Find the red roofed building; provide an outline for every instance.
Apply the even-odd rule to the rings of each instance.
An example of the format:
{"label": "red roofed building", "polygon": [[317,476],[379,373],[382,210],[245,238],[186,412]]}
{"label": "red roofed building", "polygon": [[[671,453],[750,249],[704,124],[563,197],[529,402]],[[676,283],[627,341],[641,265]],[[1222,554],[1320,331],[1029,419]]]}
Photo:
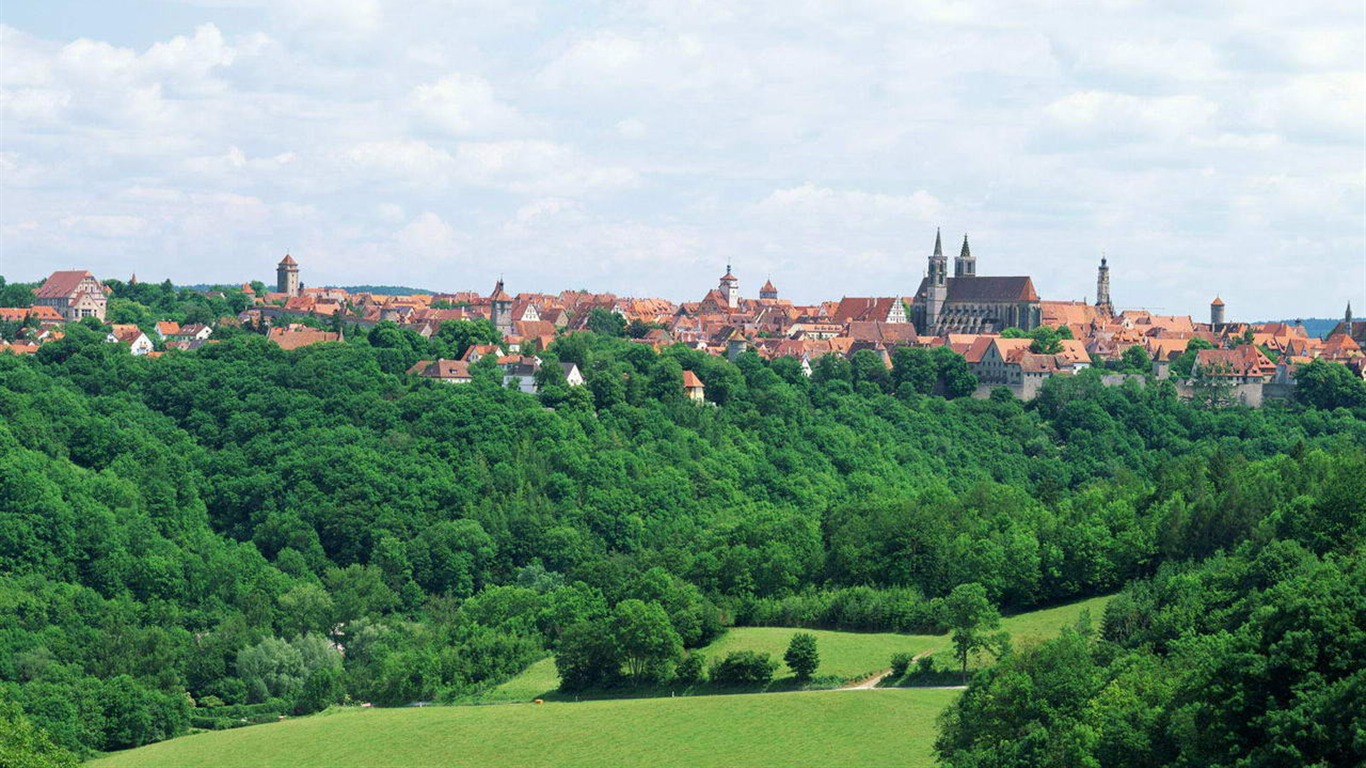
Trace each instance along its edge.
{"label": "red roofed building", "polygon": [[685,370],[682,377],[683,387],[688,398],[695,402],[703,402],[705,398],[705,388],[701,380],[693,371]]}
{"label": "red roofed building", "polygon": [[329,332],[296,325],[272,328],[268,335],[268,339],[286,350],[292,350],[319,343],[342,341],[342,334],[334,332]]}
{"label": "red roofed building", "polygon": [[841,299],[831,318],[832,322],[842,324],[852,322],[874,322],[896,324],[906,324],[908,321],[902,300],[898,297],[846,297]]}
{"label": "red roofed building", "polygon": [[136,324],[112,324],[110,333],[106,337],[106,342],[124,344],[128,345],[131,353],[137,356],[145,355],[153,351],[155,345]]}
{"label": "red roofed building", "polygon": [[469,362],[461,360],[453,360],[439,359],[420,361],[408,370],[408,374],[434,379],[448,383],[459,384],[470,383],[472,379]]}
{"label": "red roofed building", "polygon": [[105,317],[107,298],[104,288],[89,271],[59,271],[53,273],[35,293],[35,305],[51,307],[67,321],[75,321],[85,317],[94,317],[102,322]]}
{"label": "red roofed building", "polygon": [[1276,373],[1276,365],[1254,345],[1247,344],[1229,350],[1217,349],[1202,349],[1197,351],[1196,359],[1192,369],[1192,374],[1208,378],[1216,378],[1238,384],[1268,382]]}

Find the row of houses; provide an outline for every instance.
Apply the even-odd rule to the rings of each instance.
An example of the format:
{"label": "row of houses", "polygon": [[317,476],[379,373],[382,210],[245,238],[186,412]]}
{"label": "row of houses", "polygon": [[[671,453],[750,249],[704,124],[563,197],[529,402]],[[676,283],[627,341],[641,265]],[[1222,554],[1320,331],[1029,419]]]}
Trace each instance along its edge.
{"label": "row of houses", "polygon": [[[298,282],[299,264],[289,255],[279,266],[278,292],[260,292],[241,286],[257,302],[236,321],[270,327],[292,313],[343,321],[335,328],[391,321],[428,338],[449,320],[488,320],[504,335],[499,353],[508,380],[520,387],[535,376],[537,355],[560,334],[586,328],[598,310],[621,317],[636,332],[634,342],[661,349],[676,344],[731,358],[750,350],[765,358],[796,357],[808,372],[820,357],[874,351],[888,367],[897,347],[948,347],[962,355],[984,386],[1008,386],[1027,399],[1050,376],[1073,374],[1098,362],[1117,359],[1137,345],[1154,363],[1153,373],[1161,379],[1196,338],[1216,347],[1201,353],[1196,370],[1249,385],[1257,380],[1292,384],[1296,367],[1316,358],[1341,362],[1362,374],[1366,325],[1350,315],[1325,340],[1309,337],[1302,325],[1281,323],[1255,325],[1225,322],[1226,305],[1220,298],[1211,303],[1210,323],[1201,323],[1188,316],[1155,314],[1142,310],[1114,311],[1108,299],[1108,275],[1103,262],[1100,283],[1105,299],[1095,303],[1038,300],[1031,283],[1020,290],[1032,295],[1027,314],[1037,311],[1042,324],[1070,331],[1058,354],[1035,354],[1028,339],[1012,339],[995,332],[921,335],[913,322],[915,296],[851,297],[804,306],[782,299],[770,279],[755,298],[740,296],[739,281],[730,268],[699,301],[676,303],[656,298],[627,298],[583,291],[510,294],[500,279],[487,296],[471,291],[401,296],[307,287]],[[37,291],[47,301],[30,309],[52,326],[86,311],[101,312],[105,289],[87,272],[57,272]],[[998,326],[984,321],[992,307],[963,303],[969,294],[977,297],[994,278],[977,278],[967,254],[955,279],[962,302],[946,304],[937,316],[944,327],[978,329]],[[157,341],[167,349],[188,349],[207,342],[212,328],[158,323],[154,339],[141,339],[137,328],[115,326],[109,340],[128,345],[134,354],[152,353]],[[288,325],[270,328],[268,338],[286,349],[344,339],[342,332]],[[462,380],[460,361],[427,361],[435,379]],[[22,310],[0,308],[0,320]]]}

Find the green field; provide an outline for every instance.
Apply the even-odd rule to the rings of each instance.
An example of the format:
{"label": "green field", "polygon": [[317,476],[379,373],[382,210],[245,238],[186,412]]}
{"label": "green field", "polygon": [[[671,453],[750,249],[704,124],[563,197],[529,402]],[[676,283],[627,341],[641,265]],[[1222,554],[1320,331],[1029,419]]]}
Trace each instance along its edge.
{"label": "green field", "polygon": [[[778,678],[792,674],[781,660],[793,633],[805,631],[816,635],[820,662],[816,676],[853,681],[887,669],[892,655],[899,652],[932,653],[942,668],[954,668],[949,635],[906,635],[891,633],[859,633],[777,627],[741,627],[731,629],[718,639],[701,650],[708,660],[719,658],[732,651],[749,650],[767,653],[780,662]],[[1083,613],[1089,611],[1093,622],[1098,625],[1109,597],[1103,596],[1052,608],[1021,614],[1003,619],[1002,628],[1010,632],[1015,645],[1029,644],[1058,635],[1062,627],[1074,625]],[[534,664],[522,673],[475,700],[482,703],[523,702],[538,698],[553,700],[562,698],[555,690],[559,683],[553,659],[548,658]],[[644,695],[658,695],[659,691],[643,691]],[[699,687],[694,693],[706,693],[708,689]]]}
{"label": "green field", "polygon": [[746,627],[732,629],[714,642],[701,650],[708,660],[720,658],[731,652],[746,650],[768,653],[779,662],[778,677],[790,676],[792,672],[781,660],[793,634],[806,631],[816,637],[820,663],[815,675],[853,680],[872,675],[887,668],[892,655],[899,652],[919,653],[936,648],[943,638],[930,635],[909,635],[890,633],[858,633],[776,627]]}
{"label": "green field", "polygon": [[610,766],[755,766],[931,766],[936,715],[956,697],[957,691],[901,689],[618,700],[588,702],[343,711],[243,729],[197,734],[114,755],[92,762],[100,768],[194,768],[201,765],[219,768],[389,768],[552,765],[562,768]]}

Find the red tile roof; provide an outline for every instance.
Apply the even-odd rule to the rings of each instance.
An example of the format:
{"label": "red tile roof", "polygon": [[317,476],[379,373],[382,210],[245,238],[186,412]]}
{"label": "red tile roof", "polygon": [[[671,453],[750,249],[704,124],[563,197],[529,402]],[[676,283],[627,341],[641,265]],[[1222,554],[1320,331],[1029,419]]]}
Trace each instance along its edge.
{"label": "red tile roof", "polygon": [[469,362],[459,360],[439,359],[434,361],[427,360],[421,361],[408,370],[408,374],[431,378],[444,379],[469,380],[471,376]]}
{"label": "red tile roof", "polygon": [[82,270],[78,271],[58,271],[53,273],[35,293],[37,299],[69,298],[73,295],[82,281],[88,278],[93,279],[93,275],[88,271]]}
{"label": "red tile roof", "polygon": [[269,333],[268,338],[285,350],[292,350],[318,343],[329,342],[336,342],[341,340],[340,334],[314,329],[306,329],[300,330],[285,328],[272,328]]}

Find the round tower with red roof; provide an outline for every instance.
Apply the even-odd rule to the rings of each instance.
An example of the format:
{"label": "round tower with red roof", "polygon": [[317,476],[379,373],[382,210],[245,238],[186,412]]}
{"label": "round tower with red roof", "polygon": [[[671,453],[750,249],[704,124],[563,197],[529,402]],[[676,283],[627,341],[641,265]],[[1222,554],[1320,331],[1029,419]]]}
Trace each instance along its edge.
{"label": "round tower with red roof", "polygon": [[290,297],[300,296],[299,270],[298,263],[287,253],[277,266],[277,292],[285,294]]}

